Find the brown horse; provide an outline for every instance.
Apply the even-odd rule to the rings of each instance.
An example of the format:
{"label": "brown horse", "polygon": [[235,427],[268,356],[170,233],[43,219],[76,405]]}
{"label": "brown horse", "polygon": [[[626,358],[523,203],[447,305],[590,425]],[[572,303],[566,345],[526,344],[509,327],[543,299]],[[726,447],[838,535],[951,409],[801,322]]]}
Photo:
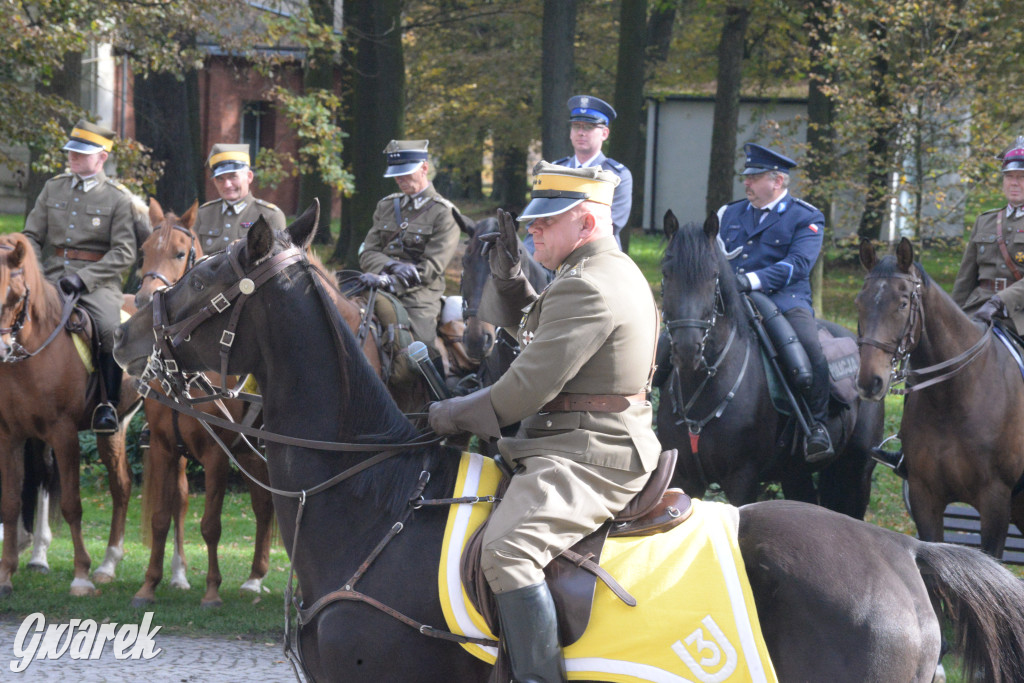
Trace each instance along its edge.
{"label": "brown horse", "polygon": [[[22,450],[27,439],[37,439],[53,447],[61,486],[60,508],[70,528],[74,550],[74,575],[71,585],[71,595],[92,595],[96,589],[89,577],[91,561],[80,534],[82,510],[79,485],[80,446],[77,431],[88,428],[97,397],[89,371],[80,359],[70,332],[61,329],[62,303],[55,286],[43,277],[33,246],[21,233],[0,237],[0,290],[5,294],[0,306],[0,391],[0,512],[5,530],[2,559],[0,563],[0,596],[13,591],[11,578],[17,569],[17,529],[24,472]],[[97,436],[97,450],[108,472],[113,512],[105,559],[92,575],[98,584],[111,582],[123,554],[123,541],[131,482],[125,452],[125,433],[128,419],[122,419],[119,432]],[[136,402],[137,394],[125,387],[119,411],[122,415]]]}
{"label": "brown horse", "polygon": [[[172,409],[148,397],[143,404],[150,431],[150,444],[144,495],[144,524],[148,524],[152,535],[151,554],[143,585],[133,597],[132,605],[138,607],[154,603],[156,586],[162,581],[165,546],[172,518],[176,528],[171,566],[171,586],[190,589],[186,574],[183,523],[188,504],[188,484],[185,474],[186,461],[179,449],[179,443],[204,469],[205,505],[200,527],[208,552],[206,590],[201,600],[201,606],[210,607],[223,604],[218,592],[223,579],[219,567],[218,546],[222,531],[221,516],[230,468],[229,457],[197,420],[177,415]],[[171,212],[164,212],[156,200],[151,200],[149,214],[154,231],[142,246],[143,260],[140,269],[141,284],[135,300],[140,307],[150,300],[154,291],[177,282],[203,253],[198,238],[191,228],[198,212],[196,203],[180,218]],[[240,589],[258,594],[269,567],[269,554],[272,531],[273,507],[269,492],[247,478],[256,525],[255,545],[250,575]],[[232,452],[246,470],[263,482],[267,482],[266,464],[243,443],[235,443],[235,435],[218,429],[218,436],[232,446]],[[226,400],[221,403],[235,421],[242,421],[247,404],[239,400]],[[199,409],[223,417],[217,406],[208,402]],[[210,380],[219,384],[220,377],[211,372]]]}
{"label": "brown horse", "polygon": [[879,260],[870,241],[861,243],[861,264],[869,271],[857,301],[860,335],[860,370],[857,389],[864,399],[882,400],[899,368],[908,363],[906,395],[900,432],[909,478],[910,509],[922,540],[943,540],[943,513],[949,502],[964,501],[980,510],[982,550],[1001,558],[1010,518],[1020,527],[1024,522],[1024,495],[1020,491],[1024,462],[1024,381],[1006,347],[988,330],[979,328],[915,261],[911,241],[902,239],[894,254]]}

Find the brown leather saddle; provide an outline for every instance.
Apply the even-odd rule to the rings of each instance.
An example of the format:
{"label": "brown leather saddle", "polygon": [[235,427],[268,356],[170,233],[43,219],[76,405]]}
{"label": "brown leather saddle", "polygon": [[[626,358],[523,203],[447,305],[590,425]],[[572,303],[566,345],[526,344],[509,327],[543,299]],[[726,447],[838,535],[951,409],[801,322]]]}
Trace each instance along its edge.
{"label": "brown leather saddle", "polygon": [[[636,601],[598,564],[607,536],[646,536],[664,532],[684,522],[692,513],[691,500],[682,490],[667,488],[676,465],[677,451],[673,449],[662,453],[657,466],[643,489],[619,515],[557,557],[545,569],[546,580],[554,600],[558,619],[560,640],[563,646],[571,645],[582,636],[590,619],[596,583],[599,577],[626,605],[635,606]],[[462,554],[460,572],[469,599],[484,618],[492,632],[498,631],[497,610],[493,595],[480,567],[483,532],[487,524],[486,520],[471,536]],[[506,477],[499,485],[497,496],[502,496],[509,483]]]}

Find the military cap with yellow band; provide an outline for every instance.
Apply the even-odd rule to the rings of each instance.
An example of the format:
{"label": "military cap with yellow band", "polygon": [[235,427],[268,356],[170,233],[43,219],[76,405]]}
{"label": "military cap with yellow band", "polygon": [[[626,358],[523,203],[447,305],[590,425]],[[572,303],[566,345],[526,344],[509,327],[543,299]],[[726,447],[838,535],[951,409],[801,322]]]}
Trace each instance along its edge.
{"label": "military cap with yellow band", "polygon": [[250,148],[248,144],[233,144],[219,143],[212,146],[207,162],[212,172],[212,176],[216,177],[223,174],[247,169],[251,166],[250,153]]}
{"label": "military cap with yellow band", "polygon": [[79,121],[71,131],[68,141],[62,149],[64,151],[72,151],[88,155],[96,154],[103,151],[110,152],[117,134],[112,130],[83,119]]}
{"label": "military cap with yellow band", "polygon": [[621,180],[616,174],[598,167],[590,167],[574,169],[541,161],[533,169],[534,176],[531,200],[517,220],[522,221],[557,215],[569,210],[585,201],[590,201],[611,206],[615,189]]}
{"label": "military cap with yellow band", "polygon": [[387,158],[387,168],[383,177],[393,177],[405,175],[416,171],[424,161],[428,159],[428,140],[391,140],[383,151]]}

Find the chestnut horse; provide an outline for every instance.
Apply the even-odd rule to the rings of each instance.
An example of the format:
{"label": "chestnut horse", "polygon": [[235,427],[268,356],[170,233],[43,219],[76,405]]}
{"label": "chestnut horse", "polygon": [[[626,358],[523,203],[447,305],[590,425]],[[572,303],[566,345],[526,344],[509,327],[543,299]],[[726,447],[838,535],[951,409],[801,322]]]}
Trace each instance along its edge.
{"label": "chestnut horse", "polygon": [[89,580],[91,561],[81,535],[82,508],[79,485],[80,449],[78,431],[88,429],[98,392],[90,392],[90,373],[80,358],[70,331],[58,329],[62,322],[62,302],[55,286],[44,278],[31,242],[21,233],[0,236],[0,290],[5,294],[0,306],[0,440],[0,510],[5,530],[0,573],[0,596],[13,592],[12,578],[18,564],[17,531],[23,480],[23,447],[27,439],[38,439],[54,449],[61,490],[60,507],[71,533],[74,550],[74,575],[71,585],[71,595],[93,595],[95,584],[113,581],[117,566],[124,554],[123,543],[131,482],[125,452],[126,413],[137,401],[137,393],[125,386],[118,409],[122,417],[118,433],[96,436],[100,459],[107,468],[112,502],[112,521],[104,560]]}
{"label": "chestnut horse", "polygon": [[1002,556],[1010,519],[1024,529],[1024,425],[1024,380],[1009,351],[990,330],[979,328],[914,260],[913,244],[904,237],[894,253],[879,260],[870,241],[861,242],[861,264],[869,271],[857,299],[861,369],[857,384],[862,398],[878,401],[884,398],[898,369],[907,364],[905,399],[900,435],[907,467],[911,515],[923,540],[942,541],[944,508],[951,502],[968,502],[980,512],[982,550],[998,558]]}
{"label": "chestnut horse", "polygon": [[[308,681],[484,682],[491,667],[447,638],[436,572],[449,509],[422,503],[452,497],[459,461],[450,449],[430,444],[399,411],[325,296],[334,280],[304,256],[315,232],[316,214],[308,211],[285,231],[274,233],[262,218],[251,227],[246,239],[199,263],[182,281],[161,294],[161,316],[156,319],[150,304],[116,331],[115,357],[129,372],[142,372],[153,352],[154,332],[181,369],[191,372],[220,367],[219,340],[235,314],[235,336],[227,366],[234,373],[252,372],[263,389],[266,429],[279,437],[268,441],[267,456],[278,521],[301,589],[305,619],[295,635]],[[989,681],[1024,681],[1024,584],[986,555],[960,546],[927,543],[814,506],[790,501],[768,501],[739,508],[739,543],[765,638],[779,681],[895,681],[921,683],[931,680],[940,655],[941,628],[931,600],[953,618],[955,649],[964,652],[967,672],[983,671]],[[650,624],[651,647],[666,647],[676,636]],[[718,654],[697,630],[691,638],[711,662]],[[235,303],[222,313],[213,311],[221,297]],[[694,611],[700,610],[698,591],[693,591]]]}

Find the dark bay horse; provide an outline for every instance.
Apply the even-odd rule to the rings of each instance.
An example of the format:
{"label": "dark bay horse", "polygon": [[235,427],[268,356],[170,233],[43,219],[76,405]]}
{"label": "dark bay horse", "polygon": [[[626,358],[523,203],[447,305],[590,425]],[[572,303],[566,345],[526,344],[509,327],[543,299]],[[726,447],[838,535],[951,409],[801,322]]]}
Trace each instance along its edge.
{"label": "dark bay horse", "polygon": [[90,397],[90,373],[80,358],[70,331],[59,329],[62,319],[62,304],[55,286],[44,278],[31,243],[20,232],[0,237],[0,292],[5,292],[0,307],[0,404],[0,477],[3,486],[0,503],[5,531],[0,573],[0,596],[12,592],[11,578],[17,567],[17,529],[23,478],[22,448],[27,440],[35,439],[53,447],[59,475],[61,511],[70,528],[74,550],[74,575],[71,585],[71,595],[91,595],[96,591],[93,582],[108,583],[114,579],[116,568],[124,554],[123,541],[131,483],[125,451],[126,411],[137,402],[137,394],[127,386],[122,390],[120,430],[116,433],[97,436],[97,451],[108,473],[112,507],[112,517],[105,558],[89,580],[90,557],[82,540],[79,477],[80,451],[78,430],[88,429],[96,397]]}
{"label": "dark bay horse", "polygon": [[861,243],[861,264],[869,271],[857,300],[861,358],[858,390],[863,398],[880,402],[890,388],[894,372],[905,362],[909,371],[900,435],[907,464],[911,513],[922,540],[943,539],[943,513],[948,503],[959,501],[973,505],[980,512],[982,549],[995,557],[1002,556],[1009,523],[1024,524],[1024,405],[1024,381],[1007,348],[990,331],[977,326],[914,260],[913,244],[904,237],[894,253],[879,260],[870,241]]}
{"label": "dark bay horse", "polygon": [[[672,338],[672,372],[662,386],[657,417],[658,433],[664,448],[679,448],[678,481],[685,490],[703,492],[709,483],[718,482],[730,502],[740,504],[756,501],[762,481],[780,481],[786,498],[816,503],[862,520],[868,505],[873,465],[869,449],[882,439],[883,413],[881,404],[855,401],[853,427],[839,435],[831,428],[837,456],[818,472],[817,491],[812,478],[812,470],[790,439],[779,438],[788,418],[777,413],[769,394],[768,377],[729,263],[717,243],[718,217],[712,216],[703,228],[694,223],[680,227],[670,211],[665,218],[665,233],[669,240],[662,263],[663,316]],[[834,336],[854,336],[839,326],[825,324]]]}
{"label": "dark bay horse", "polygon": [[[179,449],[179,443],[204,470],[205,503],[200,528],[207,550],[206,589],[201,599],[201,606],[211,607],[223,604],[219,592],[222,576],[219,566],[218,548],[222,530],[221,518],[230,469],[229,457],[197,420],[183,416],[152,398],[144,400],[144,409],[151,433],[143,498],[144,524],[148,525],[152,539],[150,557],[143,584],[133,598],[132,605],[138,607],[154,603],[156,586],[162,581],[165,548],[172,517],[175,523],[175,531],[170,584],[177,588],[188,589],[187,564],[184,552],[184,520],[188,505],[188,482],[185,476],[186,461]],[[140,269],[141,284],[135,299],[137,306],[149,302],[155,290],[176,283],[203,253],[198,236],[191,230],[198,210],[196,203],[180,218],[172,212],[164,212],[157,200],[151,200],[149,214],[154,230],[142,246],[143,260]],[[240,589],[258,594],[269,567],[269,556],[273,524],[273,504],[268,491],[246,478],[256,524],[254,550],[250,574]],[[214,429],[224,442],[233,445],[232,452],[249,472],[265,483],[267,479],[267,465],[231,432]],[[237,423],[242,420],[247,405],[239,400],[223,400],[223,407]],[[198,409],[221,417],[220,407],[209,402]],[[220,377],[211,372],[209,376],[214,384],[219,383]]]}
{"label": "dark bay horse", "polygon": [[[159,328],[154,328],[154,305],[147,306],[118,330],[115,357],[130,372],[141,372],[153,352],[155,330],[180,366],[191,372],[220,366],[219,340],[234,316],[236,337],[227,363],[231,373],[253,372],[264,391],[266,429],[292,442],[268,441],[267,454],[276,513],[307,608],[337,590],[344,596],[368,599],[329,601],[298,630],[299,651],[312,681],[484,682],[490,667],[447,639],[430,637],[375,606],[376,600],[419,624],[444,625],[436,572],[448,509],[419,505],[420,498],[450,497],[458,463],[449,449],[423,444],[381,454],[391,444],[409,444],[421,436],[399,411],[332,307],[318,294],[334,280],[302,256],[315,231],[316,216],[307,212],[284,232],[276,234],[260,219],[244,241],[197,264],[181,282],[161,294]],[[931,681],[940,654],[940,622],[932,608],[933,597],[955,621],[955,644],[966,656],[967,672],[983,671],[989,681],[1016,681],[1024,678],[1024,586],[985,554],[959,546],[926,543],[814,506],[788,501],[773,501],[740,507],[739,541],[769,649],[780,681]],[[220,294],[234,303],[220,314],[209,303]],[[339,450],[310,441],[349,442],[351,450]],[[651,625],[651,638],[676,639]]]}

